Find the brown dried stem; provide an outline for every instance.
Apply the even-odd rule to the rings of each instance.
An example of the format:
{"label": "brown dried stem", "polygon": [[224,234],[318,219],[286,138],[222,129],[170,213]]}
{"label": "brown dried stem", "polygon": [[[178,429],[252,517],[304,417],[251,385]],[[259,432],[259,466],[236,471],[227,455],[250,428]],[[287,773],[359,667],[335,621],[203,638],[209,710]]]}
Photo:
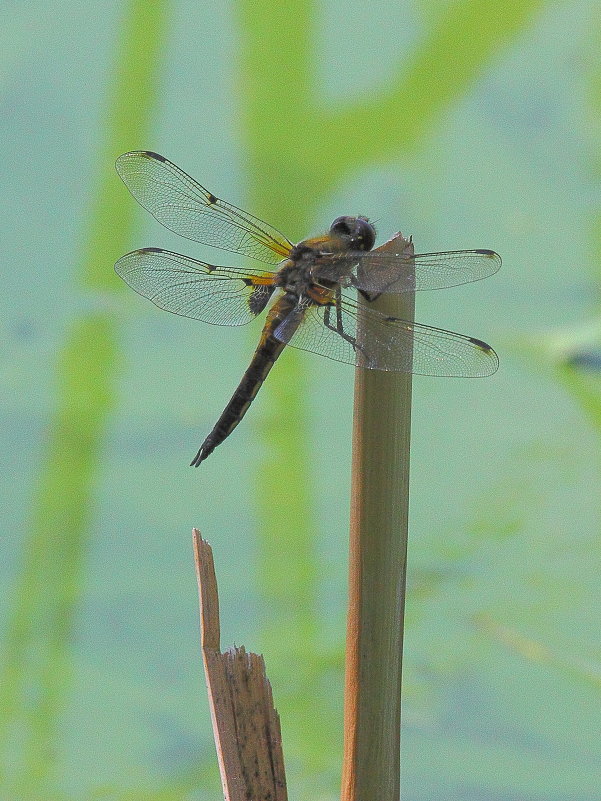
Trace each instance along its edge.
{"label": "brown dried stem", "polygon": [[[407,539],[411,405],[411,374],[358,369],[356,374],[353,437],[352,493],[349,574],[349,604],[347,630],[342,801],[398,801],[400,794],[400,748],[401,680]],[[370,307],[412,323],[414,318],[414,293],[383,295]],[[413,256],[413,244],[399,234],[380,248]]]}
{"label": "brown dried stem", "polygon": [[247,653],[243,647],[234,647],[224,653],[220,653],[220,635],[218,594],[212,552],[208,543],[203,540],[198,529],[193,529],[193,538],[200,604],[201,643],[212,721],[225,801],[286,801],[287,797],[279,718],[273,704],[272,691],[266,675],[263,657],[253,653]]}

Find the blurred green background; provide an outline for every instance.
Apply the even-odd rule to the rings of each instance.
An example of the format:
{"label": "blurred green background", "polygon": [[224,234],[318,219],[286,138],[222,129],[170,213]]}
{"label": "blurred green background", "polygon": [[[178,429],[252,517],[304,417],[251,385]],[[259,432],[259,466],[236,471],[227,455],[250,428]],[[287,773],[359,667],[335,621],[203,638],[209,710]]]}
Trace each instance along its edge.
{"label": "blurred green background", "polygon": [[221,797],[200,656],[190,528],[197,525],[214,547],[221,596],[223,647],[235,642],[264,653],[281,721],[291,799],[334,799],[339,791],[353,369],[299,352],[284,353],[242,425],[197,471],[186,467],[250,361],[260,328],[222,329],[162,313],[124,286],[113,273],[114,260],[133,247],[157,245],[222,263],[244,263],[173,236],[137,206],[114,172],[114,158],[129,149],[151,149],[164,154],[219,195],[265,218],[293,240],[323,231],[338,214],[363,214],[376,221],[382,241],[399,229],[414,236],[417,252],[485,247],[503,254],[503,271],[486,282],[418,296],[416,319],[485,339],[500,352],[501,370],[488,380],[415,378],[411,513],[403,706],[403,798],[407,801],[588,801],[600,797],[601,664],[599,577],[601,388],[599,339],[601,10],[592,0],[567,2],[456,0],[375,3],[248,0],[225,2],[114,0],[101,4],[8,1],[0,36],[2,309],[0,617],[0,800],[195,800]]}

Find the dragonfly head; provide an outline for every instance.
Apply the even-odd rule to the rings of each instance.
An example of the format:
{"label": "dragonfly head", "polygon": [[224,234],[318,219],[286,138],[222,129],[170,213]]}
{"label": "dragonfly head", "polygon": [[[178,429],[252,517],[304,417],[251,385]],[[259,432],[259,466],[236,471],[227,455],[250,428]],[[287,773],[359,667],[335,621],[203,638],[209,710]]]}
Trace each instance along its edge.
{"label": "dragonfly head", "polygon": [[350,250],[362,250],[369,251],[374,246],[376,234],[374,227],[366,217],[341,216],[335,219],[330,227],[330,234],[344,240]]}

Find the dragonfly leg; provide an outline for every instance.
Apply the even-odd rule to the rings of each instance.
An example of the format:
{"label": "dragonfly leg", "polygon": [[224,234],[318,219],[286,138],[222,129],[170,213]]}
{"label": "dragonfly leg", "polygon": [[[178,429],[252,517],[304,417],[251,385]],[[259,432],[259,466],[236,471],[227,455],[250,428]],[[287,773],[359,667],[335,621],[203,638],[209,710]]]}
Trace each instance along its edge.
{"label": "dragonfly leg", "polygon": [[[366,352],[357,342],[356,338],[347,333],[344,329],[344,325],[342,315],[341,296],[341,288],[337,287],[335,295],[335,304],[329,305],[325,309],[323,318],[325,326],[329,329],[337,333],[352,346],[355,353],[360,353],[368,365],[370,360]],[[336,307],[336,324],[333,326],[330,320],[332,305]]]}
{"label": "dragonfly leg", "polygon": [[330,322],[331,310],[333,304],[327,306],[324,312],[324,323],[327,328],[337,333],[355,349],[356,351],[357,345],[356,339],[344,331],[344,330],[340,306],[338,302],[339,296],[339,290],[337,290],[336,297],[336,302],[335,306],[336,310],[336,324],[334,325]]}

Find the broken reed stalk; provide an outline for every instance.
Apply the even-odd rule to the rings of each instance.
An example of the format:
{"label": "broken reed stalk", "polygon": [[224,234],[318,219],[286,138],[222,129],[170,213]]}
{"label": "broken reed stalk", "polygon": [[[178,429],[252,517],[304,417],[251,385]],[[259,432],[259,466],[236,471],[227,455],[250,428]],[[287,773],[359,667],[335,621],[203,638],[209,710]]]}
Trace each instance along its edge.
{"label": "broken reed stalk", "polygon": [[225,801],[259,801],[264,798],[273,801],[286,801],[287,797],[279,718],[273,704],[271,685],[266,676],[263,657],[253,653],[247,653],[243,647],[235,647],[221,654],[218,594],[212,552],[208,543],[203,540],[198,529],[193,529],[193,538],[200,604],[201,644],[215,740]]}
{"label": "broken reed stalk", "polygon": [[[349,601],[347,629],[344,724],[344,754],[341,801],[400,801],[401,678],[408,522],[410,429],[411,417],[411,374],[357,368],[355,382],[349,571]],[[379,311],[412,322],[414,317],[414,292],[397,295],[383,295],[369,306]],[[413,255],[413,244],[398,234],[378,249]]]}

